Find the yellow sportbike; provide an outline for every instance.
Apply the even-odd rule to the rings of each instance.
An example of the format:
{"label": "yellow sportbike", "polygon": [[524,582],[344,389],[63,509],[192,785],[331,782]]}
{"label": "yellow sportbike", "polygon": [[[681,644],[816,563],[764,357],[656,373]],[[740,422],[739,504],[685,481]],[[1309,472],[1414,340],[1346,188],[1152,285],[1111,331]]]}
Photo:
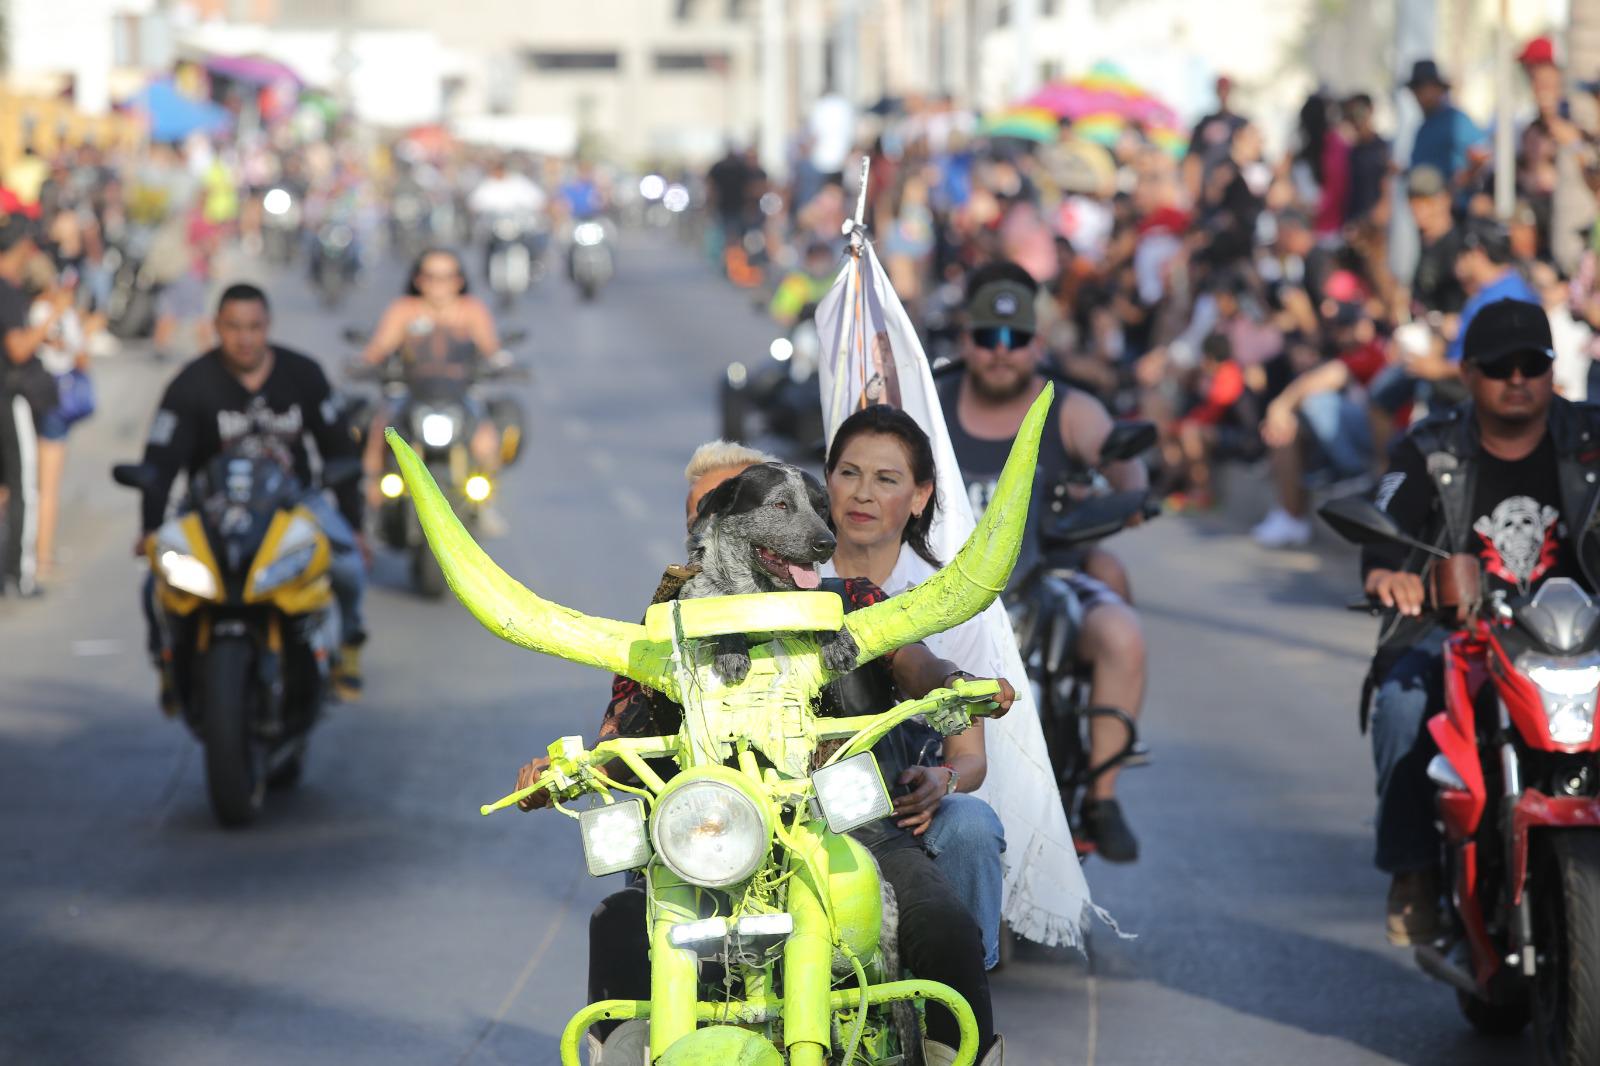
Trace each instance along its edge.
{"label": "yellow sportbike", "polygon": [[[333,549],[305,500],[305,489],[274,459],[227,453],[217,456],[191,479],[188,504],[144,540],[162,638],[160,667],[190,729],[204,746],[208,792],[215,817],[227,827],[249,824],[260,811],[267,786],[288,787],[299,781],[310,733],[328,699],[330,669],[339,649],[337,617],[329,570]],[[145,490],[156,474],[144,464],[118,464],[112,474],[122,485]],[[345,481],[359,473],[351,461],[341,473]]]}
{"label": "yellow sportbike", "polygon": [[[857,666],[974,617],[1004,588],[1018,554],[1029,505],[1038,445],[1051,397],[1047,387],[1022,426],[984,518],[955,559],[917,588],[846,615],[838,595],[800,592],[685,600],[654,605],[641,625],[590,617],[542,599],[502,571],[472,540],[416,455],[392,429],[387,433],[432,548],[455,594],[489,630],[511,643],[632,678],[683,706],[682,727],[675,736],[612,739],[587,749],[579,737],[564,737],[549,747],[550,766],[536,784],[480,808],[487,815],[544,790],[555,808],[578,822],[588,868],[593,875],[640,870],[646,887],[651,976],[649,1001],[602,1001],[585,1006],[568,1022],[559,1044],[563,1066],[579,1066],[579,1044],[590,1026],[606,1020],[648,1019],[650,1063],[660,1066],[883,1066],[916,1060],[901,1004],[935,1001],[956,1016],[961,1036],[955,1063],[971,1066],[980,1048],[969,1004],[945,984],[900,978],[888,956],[880,877],[870,853],[846,833],[892,813],[891,803],[870,748],[896,725],[917,714],[948,736],[995,707],[996,682],[960,682],[877,715],[833,719],[815,715],[816,696],[836,675],[824,666],[818,634],[848,633],[858,649]],[[750,673],[739,683],[724,683],[713,668],[714,637],[742,633],[750,644]],[[720,962],[725,978],[713,984],[701,978],[703,962]],[[665,780],[650,763],[670,758],[679,772]]]}

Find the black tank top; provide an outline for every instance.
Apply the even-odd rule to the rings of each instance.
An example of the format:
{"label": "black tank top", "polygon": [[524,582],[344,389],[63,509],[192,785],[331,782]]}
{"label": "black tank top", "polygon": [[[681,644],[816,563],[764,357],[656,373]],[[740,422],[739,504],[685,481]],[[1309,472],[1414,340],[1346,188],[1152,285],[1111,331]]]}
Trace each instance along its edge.
{"label": "black tank top", "polygon": [[[1041,559],[1039,528],[1041,509],[1045,507],[1062,514],[1071,504],[1067,491],[1067,477],[1083,467],[1068,454],[1060,432],[1061,406],[1071,389],[1058,382],[1046,421],[1036,469],[1035,486],[1021,551],[1007,591],[1015,591]],[[975,519],[981,517],[993,496],[997,480],[1010,453],[1014,438],[992,440],[975,437],[961,426],[957,408],[960,387],[964,374],[954,374],[940,382],[937,390],[952,446],[968,493]],[[1053,554],[1052,562],[1060,562]]]}

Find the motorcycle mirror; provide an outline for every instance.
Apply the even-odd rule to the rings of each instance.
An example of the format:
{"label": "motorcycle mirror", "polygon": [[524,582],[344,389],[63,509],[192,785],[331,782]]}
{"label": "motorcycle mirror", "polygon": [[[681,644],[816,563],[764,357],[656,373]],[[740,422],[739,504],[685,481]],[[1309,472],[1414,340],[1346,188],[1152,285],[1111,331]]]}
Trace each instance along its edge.
{"label": "motorcycle mirror", "polygon": [[117,484],[142,491],[146,491],[155,479],[156,471],[152,466],[144,463],[125,463],[113,465],[112,478]]}
{"label": "motorcycle mirror", "polygon": [[1046,518],[1041,528],[1042,539],[1053,545],[1066,546],[1087,543],[1107,537],[1120,531],[1133,516],[1144,512],[1148,496],[1148,490],[1130,490],[1086,499],[1058,518]]}
{"label": "motorcycle mirror", "polygon": [[368,339],[368,335],[367,331],[356,327],[351,326],[345,328],[342,332],[343,339],[348,343],[355,345],[365,345]]}
{"label": "motorcycle mirror", "polygon": [[1101,446],[1100,456],[1101,462],[1114,462],[1132,459],[1153,448],[1157,440],[1157,430],[1152,422],[1141,420],[1114,423]]}
{"label": "motorcycle mirror", "polygon": [[1366,545],[1386,543],[1397,543],[1442,559],[1449,559],[1449,553],[1412,537],[1401,530],[1391,516],[1362,495],[1354,495],[1330,501],[1318,509],[1319,516],[1341,537],[1352,543]]}

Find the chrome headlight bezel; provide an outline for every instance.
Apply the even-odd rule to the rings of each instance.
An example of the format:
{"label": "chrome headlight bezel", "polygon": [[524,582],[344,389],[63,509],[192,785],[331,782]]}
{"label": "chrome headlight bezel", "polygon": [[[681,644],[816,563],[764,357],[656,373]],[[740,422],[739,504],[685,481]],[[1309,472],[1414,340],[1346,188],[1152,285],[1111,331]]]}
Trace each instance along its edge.
{"label": "chrome headlight bezel", "polygon": [[[764,805],[746,790],[731,771],[725,776],[706,769],[687,781],[668,790],[657,801],[650,820],[650,840],[656,854],[673,873],[688,883],[709,888],[722,888],[745,881],[759,868],[769,852],[774,831]],[[727,828],[721,832],[711,832],[719,818]]]}
{"label": "chrome headlight bezel", "polygon": [[1514,665],[1526,677],[1539,694],[1551,740],[1557,744],[1571,746],[1588,744],[1593,740],[1597,700],[1600,695],[1600,652],[1591,652],[1576,656],[1553,656],[1531,651],[1518,656]]}

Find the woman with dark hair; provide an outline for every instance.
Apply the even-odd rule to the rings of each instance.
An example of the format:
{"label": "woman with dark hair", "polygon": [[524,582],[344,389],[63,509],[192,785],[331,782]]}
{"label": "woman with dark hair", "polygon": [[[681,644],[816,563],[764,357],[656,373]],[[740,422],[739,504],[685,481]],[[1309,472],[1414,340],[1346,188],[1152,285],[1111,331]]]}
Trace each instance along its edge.
{"label": "woman with dark hair", "polygon": [[[934,457],[930,439],[908,413],[882,404],[858,410],[838,427],[825,464],[831,521],[838,543],[832,560],[821,567],[824,578],[866,578],[892,597],[931,576],[942,565],[928,542],[937,507]],[[899,768],[887,766],[885,776],[895,797],[895,823],[920,841],[972,912],[982,934],[986,968],[999,963],[1004,831],[997,814],[982,799],[969,794],[981,785],[988,769],[981,718],[966,732],[943,739],[941,755],[937,733],[912,744],[892,733],[882,744],[898,741],[908,746]],[[968,623],[925,640],[933,654],[956,664],[980,663],[985,659],[976,629]]]}
{"label": "woman with dark hair", "polygon": [[[405,361],[407,378],[470,378],[478,361],[498,353],[501,344],[492,314],[483,302],[468,294],[467,276],[459,255],[442,247],[424,251],[413,264],[404,293],[388,306],[359,359],[374,366],[396,356]],[[384,453],[383,428],[395,414],[387,408],[378,411],[368,434],[364,463],[368,481],[369,505],[379,506],[377,483],[383,471]],[[499,469],[501,444],[499,429],[489,417],[480,418],[469,447],[479,471],[491,475]]]}

